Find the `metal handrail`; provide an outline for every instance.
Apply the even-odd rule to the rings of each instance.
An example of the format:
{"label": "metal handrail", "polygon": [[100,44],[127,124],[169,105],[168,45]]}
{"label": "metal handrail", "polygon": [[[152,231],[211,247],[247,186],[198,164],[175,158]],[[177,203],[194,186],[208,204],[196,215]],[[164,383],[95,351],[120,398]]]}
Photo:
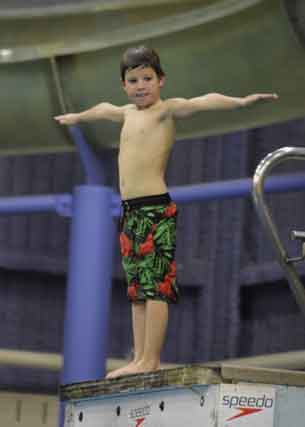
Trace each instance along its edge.
{"label": "metal handrail", "polygon": [[280,239],[277,228],[272,218],[270,211],[267,206],[264,195],[264,183],[265,179],[272,169],[287,160],[305,160],[305,148],[293,147],[284,147],[269,154],[261,161],[256,170],[253,179],[253,187],[252,194],[256,210],[265,230],[271,241],[275,250],[278,260],[286,275],[292,292],[301,311],[305,315],[305,289],[293,264],[289,258],[285,249]]}

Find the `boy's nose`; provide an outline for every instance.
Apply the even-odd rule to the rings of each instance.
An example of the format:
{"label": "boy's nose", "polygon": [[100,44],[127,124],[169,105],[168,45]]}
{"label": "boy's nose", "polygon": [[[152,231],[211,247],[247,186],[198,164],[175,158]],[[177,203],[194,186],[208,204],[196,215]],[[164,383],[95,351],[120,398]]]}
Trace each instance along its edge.
{"label": "boy's nose", "polygon": [[145,82],[141,80],[139,80],[138,83],[138,89],[140,90],[145,88]]}

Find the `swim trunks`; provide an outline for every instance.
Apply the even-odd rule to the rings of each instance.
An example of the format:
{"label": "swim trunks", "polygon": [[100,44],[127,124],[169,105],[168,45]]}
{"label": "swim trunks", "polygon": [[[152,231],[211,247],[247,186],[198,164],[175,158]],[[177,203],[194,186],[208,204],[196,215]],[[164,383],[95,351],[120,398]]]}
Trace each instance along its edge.
{"label": "swim trunks", "polygon": [[176,303],[178,299],[178,290],[176,282],[176,264],[175,259],[177,206],[171,199],[169,193],[143,197],[122,201],[123,212],[121,217],[120,238],[120,243],[123,267],[126,275],[128,287],[128,299],[133,302],[144,302],[148,299],[159,300],[169,303]]}

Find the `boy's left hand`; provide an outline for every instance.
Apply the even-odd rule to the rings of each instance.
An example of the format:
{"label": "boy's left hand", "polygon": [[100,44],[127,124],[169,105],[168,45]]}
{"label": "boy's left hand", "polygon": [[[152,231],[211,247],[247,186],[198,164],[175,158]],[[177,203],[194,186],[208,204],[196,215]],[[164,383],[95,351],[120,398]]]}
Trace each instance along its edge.
{"label": "boy's left hand", "polygon": [[274,93],[273,94],[267,93],[263,93],[265,94],[255,94],[249,95],[243,98],[243,104],[244,106],[248,106],[254,103],[262,101],[273,101],[279,99],[279,97],[278,95]]}

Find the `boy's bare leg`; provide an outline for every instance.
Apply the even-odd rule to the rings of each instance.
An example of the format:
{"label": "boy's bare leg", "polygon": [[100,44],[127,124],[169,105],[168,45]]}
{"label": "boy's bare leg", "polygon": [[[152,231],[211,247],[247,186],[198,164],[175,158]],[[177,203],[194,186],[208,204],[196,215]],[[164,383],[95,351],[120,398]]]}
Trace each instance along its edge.
{"label": "boy's bare leg", "polygon": [[146,303],[132,303],[132,325],[133,329],[134,351],[134,357],[133,361],[126,366],[113,371],[109,373],[106,377],[107,379],[111,378],[115,378],[119,376],[127,374],[129,370],[135,366],[141,359],[143,355],[144,350],[145,328],[145,323]]}
{"label": "boy's bare leg", "polygon": [[144,346],[142,356],[138,362],[134,361],[132,363],[121,369],[119,373],[114,373],[115,376],[111,376],[111,378],[124,375],[147,372],[159,369],[160,365],[160,356],[165,337],[168,319],[168,307],[167,303],[161,301],[147,300],[145,307],[145,333]]}
{"label": "boy's bare leg", "polygon": [[133,303],[132,306],[132,325],[133,329],[134,351],[134,358],[133,362],[136,363],[141,360],[144,351],[145,331],[146,307],[146,303]]}
{"label": "boy's bare leg", "polygon": [[[135,359],[131,363],[124,367],[108,374],[107,378],[114,378],[125,375],[147,372],[159,369],[160,365],[160,356],[164,341],[167,327],[168,317],[168,304],[162,301],[148,300],[144,306],[143,311],[137,310],[137,305],[133,305],[134,309],[133,323],[135,327],[135,346],[137,342],[137,350],[135,347]],[[141,324],[146,326],[142,329],[137,330],[137,325],[140,326]],[[144,347],[141,345],[144,341]],[[144,336],[142,334],[144,328]]]}
{"label": "boy's bare leg", "polygon": [[153,300],[148,300],[146,304],[145,332],[145,336],[143,356],[136,366],[136,372],[146,372],[159,369],[160,367],[160,357],[165,338],[168,320],[168,305],[166,302]]}

